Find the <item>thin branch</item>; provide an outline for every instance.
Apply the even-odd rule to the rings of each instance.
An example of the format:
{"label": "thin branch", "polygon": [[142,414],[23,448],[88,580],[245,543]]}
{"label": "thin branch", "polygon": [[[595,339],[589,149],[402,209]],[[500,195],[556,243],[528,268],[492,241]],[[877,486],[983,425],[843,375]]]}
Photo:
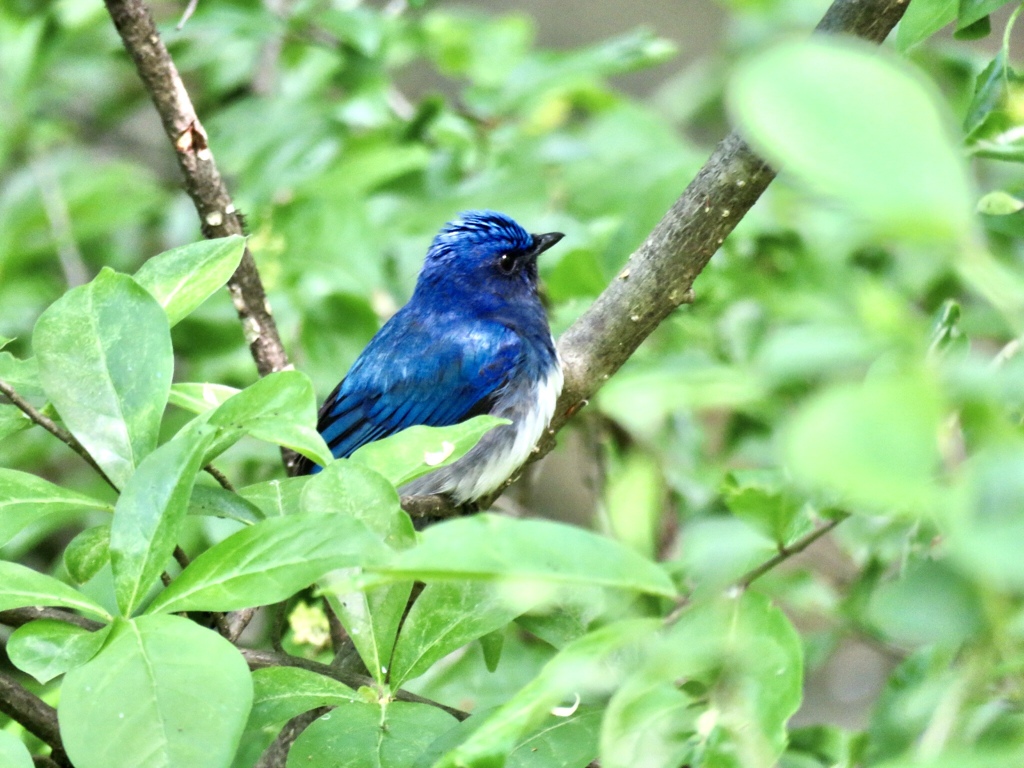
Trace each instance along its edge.
{"label": "thin branch", "polygon": [[207,464],[203,469],[209,474],[217,480],[221,487],[230,492],[236,492],[236,490],[226,475],[211,464]]}
{"label": "thin branch", "polygon": [[[148,8],[141,0],[104,0],[108,11],[160,116],[166,133],[175,151],[185,182],[185,187],[198,213],[204,236],[212,238],[244,233],[243,222],[228,193],[208,143],[207,136],[179,74],[161,38]],[[228,282],[228,287],[260,376],[290,367],[280,339],[254,259],[246,247],[239,267]]]}
{"label": "thin branch", "polygon": [[813,543],[831,531],[850,516],[848,513],[842,513],[799,539],[792,544],[781,547],[776,555],[746,573],[735,582],[735,586],[742,590],[747,589],[753,582],[773,569],[783,562],[807,549]]}
{"label": "thin branch", "polygon": [[98,630],[107,625],[100,622],[80,616],[64,609],[36,607],[25,607],[0,611],[0,624],[10,627],[15,628],[39,619],[49,619],[64,622],[91,631]]}
{"label": "thin branch", "polygon": [[88,463],[115,492],[119,490],[80,442],[68,431],[38,411],[34,407],[18,394],[14,388],[4,380],[0,378],[0,392],[27,416],[31,420],[51,433],[67,445]]}
{"label": "thin branch", "polygon": [[66,756],[60,736],[56,710],[37,696],[20,685],[12,678],[0,671],[0,712],[19,723],[27,730],[52,748],[51,759],[63,768],[72,768]]}
{"label": "thin branch", "polygon": [[[636,252],[629,257],[617,275],[582,316],[559,338],[558,349],[562,359],[565,384],[547,435],[537,447],[533,460],[543,457],[555,446],[554,435],[585,405],[655,329],[682,304],[692,301],[694,280],[775,177],[775,173],[735,131],[720,142],[702,169]],[[815,30],[820,34],[849,34],[880,44],[903,15],[908,0],[835,0]],[[444,496],[403,497],[403,507],[411,516],[429,521],[460,514]]]}

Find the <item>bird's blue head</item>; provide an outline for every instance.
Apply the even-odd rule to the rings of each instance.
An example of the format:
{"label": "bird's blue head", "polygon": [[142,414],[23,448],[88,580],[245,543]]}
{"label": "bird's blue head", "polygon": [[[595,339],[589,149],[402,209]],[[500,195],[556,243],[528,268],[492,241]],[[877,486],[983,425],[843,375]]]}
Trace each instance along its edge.
{"label": "bird's blue head", "polygon": [[456,219],[445,225],[434,239],[428,251],[416,288],[417,294],[445,291],[462,299],[470,298],[475,303],[487,304],[496,300],[515,301],[537,296],[537,257],[564,237],[561,233],[531,234],[507,215],[488,210],[465,211]]}

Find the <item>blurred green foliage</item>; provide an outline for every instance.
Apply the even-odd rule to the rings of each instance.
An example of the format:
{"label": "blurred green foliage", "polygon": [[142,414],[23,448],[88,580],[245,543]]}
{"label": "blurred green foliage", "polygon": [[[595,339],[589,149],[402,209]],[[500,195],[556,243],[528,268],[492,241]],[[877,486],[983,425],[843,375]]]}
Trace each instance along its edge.
{"label": "blurred green foliage", "polygon": [[[5,638],[4,669],[60,708],[64,738],[76,768],[123,766],[154,748],[173,765],[250,767],[287,719],[316,706],[338,706],[297,741],[291,764],[582,766],[786,766],[1009,766],[1024,760],[1024,558],[1024,266],[1024,91],[1009,48],[1020,6],[998,0],[912,0],[890,47],[779,39],[816,21],[801,0],[722,0],[728,20],[721,50],[688,65],[644,100],[620,92],[615,77],[670,60],[675,46],[645,29],[559,51],[538,49],[531,18],[416,2],[203,2],[179,31],[177,4],[154,8],[239,209],[286,345],[298,369],[255,382],[253,364],[223,283],[241,253],[239,240],[204,243],[162,129],[101,3],[10,0],[0,13],[0,378],[86,443],[121,494],[11,404],[0,401],[0,609],[42,604],[71,607],[107,624],[100,635],[55,622],[32,622]],[[710,151],[703,141],[730,120],[782,173],[696,281],[696,302],[669,318],[578,418],[540,481],[517,498],[540,514],[586,517],[604,536],[554,523],[481,516],[414,532],[392,487],[421,472],[441,437],[417,432],[307,479],[283,479],[277,445],[321,456],[312,412],[383,321],[409,295],[426,246],[439,225],[463,208],[496,207],[535,229],[568,234],[541,264],[556,335],[578,317],[672,204]],[[170,611],[224,611],[293,597],[321,578],[322,595],[306,594],[283,644],[290,653],[331,660],[301,627],[329,603],[348,631],[374,685],[357,690],[306,669],[247,670],[226,640]],[[813,686],[852,643],[872,654],[886,681],[852,713],[814,707]],[[845,518],[816,556],[772,570],[741,594],[735,586],[751,570],[833,519]],[[0,763],[21,767],[45,749],[16,724],[0,717]],[[390,687],[404,687],[474,714],[462,723],[435,706],[389,699]],[[195,479],[200,466],[215,457],[240,492]],[[445,434],[459,455],[489,426],[477,421]],[[178,543],[196,559],[183,574],[168,564]],[[413,581],[428,583],[402,624]],[[161,591],[160,573],[170,566],[174,585]],[[954,22],[958,40],[933,35]]]}

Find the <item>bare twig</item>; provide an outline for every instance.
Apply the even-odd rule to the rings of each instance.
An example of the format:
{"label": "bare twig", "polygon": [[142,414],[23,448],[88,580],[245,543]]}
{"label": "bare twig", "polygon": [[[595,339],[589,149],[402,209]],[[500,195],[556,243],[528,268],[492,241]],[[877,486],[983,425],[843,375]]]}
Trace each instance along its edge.
{"label": "bare twig", "polygon": [[211,464],[204,466],[204,471],[205,471],[217,480],[221,487],[230,492],[235,492],[235,488],[228,478],[219,470]]}
{"label": "bare twig", "polygon": [[189,1],[175,29],[178,31],[182,30],[184,26],[192,16],[197,8],[198,4],[198,0],[189,0]]}
{"label": "bare twig", "polygon": [[[726,238],[775,177],[775,173],[735,131],[722,140],[697,175],[636,252],[629,257],[618,275],[579,319],[559,339],[558,348],[562,358],[565,383],[547,438],[541,441],[533,458],[538,459],[554,448],[554,436],[599,390],[659,324],[682,304],[692,300],[693,283]],[[820,34],[851,34],[873,42],[882,42],[904,13],[908,0],[835,0],[815,30]],[[440,519],[460,513],[445,497],[403,497],[403,508],[415,518]]]}
{"label": "bare twig", "polygon": [[37,696],[26,689],[4,673],[0,672],[0,711],[23,726],[27,730],[52,748],[51,760],[63,768],[72,768],[66,756],[60,736],[56,710]]}
{"label": "bare twig", "polygon": [[735,582],[735,586],[742,590],[748,588],[753,582],[773,569],[783,562],[800,553],[816,541],[831,531],[849,517],[849,513],[842,513],[816,528],[790,545],[780,547],[778,553],[763,563],[747,572]]}
{"label": "bare twig", "polygon": [[74,287],[83,284],[89,280],[88,272],[75,239],[66,201],[60,187],[60,181],[54,168],[49,160],[39,159],[32,165],[46,216],[50,226],[58,256],[68,287]]}
{"label": "bare twig", "polygon": [[15,628],[39,619],[48,619],[65,622],[90,631],[95,631],[102,628],[105,624],[73,613],[65,609],[37,607],[25,607],[0,611],[0,624],[10,627]]}
{"label": "bare twig", "polygon": [[117,487],[79,441],[68,431],[38,411],[34,407],[18,394],[14,388],[4,380],[0,379],[0,392],[35,423],[47,430],[67,445],[89,464],[115,491],[119,490]]}
{"label": "bare twig", "polygon": [[[185,182],[185,187],[196,208],[204,235],[213,238],[245,233],[242,220],[228,193],[208,143],[207,136],[176,68],[158,32],[148,8],[142,0],[106,0],[107,9],[161,118],[165,131],[175,151]],[[287,368],[289,363],[268,304],[262,282],[251,253],[246,248],[239,266],[227,284],[260,376]]]}

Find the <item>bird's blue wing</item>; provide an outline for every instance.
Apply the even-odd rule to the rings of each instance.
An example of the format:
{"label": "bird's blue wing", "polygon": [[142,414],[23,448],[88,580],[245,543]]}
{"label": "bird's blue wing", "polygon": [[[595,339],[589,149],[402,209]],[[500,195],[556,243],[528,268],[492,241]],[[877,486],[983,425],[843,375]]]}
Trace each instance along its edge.
{"label": "bird's blue wing", "polygon": [[508,382],[519,365],[521,350],[519,336],[498,323],[426,322],[401,311],[374,338],[321,408],[318,429],[337,458],[347,457],[364,444],[390,435],[414,425],[448,426],[489,410],[490,401]]}

